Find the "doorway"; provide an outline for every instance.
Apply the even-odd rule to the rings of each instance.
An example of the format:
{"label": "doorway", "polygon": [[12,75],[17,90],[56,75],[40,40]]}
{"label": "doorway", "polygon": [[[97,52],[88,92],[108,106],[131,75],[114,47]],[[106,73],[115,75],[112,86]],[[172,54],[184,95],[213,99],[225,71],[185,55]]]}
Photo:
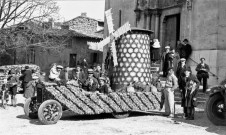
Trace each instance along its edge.
{"label": "doorway", "polygon": [[170,46],[171,49],[175,49],[176,51],[177,47],[177,41],[180,40],[180,14],[176,14],[174,15],[166,16],[165,19],[165,30],[164,28],[165,32],[163,43],[163,51],[165,47],[166,46]]}
{"label": "doorway", "polygon": [[76,67],[77,65],[77,54],[70,54],[69,67]]}

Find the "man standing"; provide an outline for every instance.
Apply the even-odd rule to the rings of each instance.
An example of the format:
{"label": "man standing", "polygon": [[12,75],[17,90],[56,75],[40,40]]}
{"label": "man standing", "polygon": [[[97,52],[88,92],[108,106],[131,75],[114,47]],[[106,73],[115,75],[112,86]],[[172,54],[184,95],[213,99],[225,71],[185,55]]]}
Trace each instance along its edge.
{"label": "man standing", "polygon": [[22,80],[22,85],[23,91],[20,93],[24,93],[26,88],[26,86],[28,83],[29,82],[32,80],[32,72],[29,68],[29,66],[25,66],[25,70],[22,72],[22,76],[20,78],[21,82]]}
{"label": "man standing", "polygon": [[174,91],[178,86],[177,78],[174,74],[173,68],[169,68],[168,70],[168,74],[167,77],[164,91],[165,103],[165,115],[171,118],[175,117],[174,116]]}
{"label": "man standing", "polygon": [[167,75],[167,71],[169,67],[169,58],[170,46],[166,46],[165,49],[166,49],[165,52],[163,52],[161,59],[162,59],[162,63],[161,66],[162,64],[163,77],[166,77]]}
{"label": "man standing", "polygon": [[188,39],[185,39],[183,40],[184,46],[183,45],[180,49],[180,54],[181,52],[180,56],[181,58],[185,58],[187,61],[189,59],[192,53],[192,48],[190,44],[189,43]]}
{"label": "man standing", "polygon": [[203,80],[203,93],[205,93],[207,88],[207,80],[209,77],[209,73],[208,75],[209,70],[210,70],[208,65],[205,63],[204,64],[205,58],[201,58],[200,61],[202,62],[198,64],[196,68],[197,73],[197,77],[200,82]]}
{"label": "man standing", "polygon": [[184,72],[186,68],[190,68],[186,63],[186,59],[185,58],[181,58],[179,63],[178,64],[176,74],[177,79],[178,77],[179,88],[182,89],[181,84],[180,86],[181,82],[180,84],[181,81],[181,78],[184,77]]}

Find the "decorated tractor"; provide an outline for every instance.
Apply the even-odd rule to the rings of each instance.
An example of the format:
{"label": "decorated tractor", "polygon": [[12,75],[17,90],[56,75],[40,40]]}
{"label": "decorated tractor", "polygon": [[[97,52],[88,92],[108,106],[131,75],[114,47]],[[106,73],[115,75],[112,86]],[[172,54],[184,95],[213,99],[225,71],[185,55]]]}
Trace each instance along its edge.
{"label": "decorated tractor", "polygon": [[108,94],[104,94],[97,92],[88,92],[71,84],[62,85],[58,85],[53,83],[47,83],[37,84],[37,96],[29,99],[25,102],[24,109],[25,113],[29,118],[34,119],[38,118],[43,124],[55,124],[61,118],[63,111],[68,110],[72,111],[76,115],[91,115],[105,113],[110,113],[116,118],[123,118],[128,117],[131,111],[140,111],[145,112],[153,110],[158,109],[160,105],[160,98],[161,94],[157,92],[158,93],[148,92],[129,92],[131,93],[125,92],[126,93],[120,92],[113,92]]}
{"label": "decorated tractor", "polygon": [[208,118],[213,124],[218,125],[222,125],[226,126],[226,85],[218,85],[220,86],[216,86],[212,87],[210,93],[208,101],[206,103],[206,113]]}
{"label": "decorated tractor", "polygon": [[[99,46],[107,44],[111,44],[111,51],[113,51],[113,60],[114,66],[110,66],[112,70],[109,70],[112,76],[112,86],[113,92],[106,94],[101,93],[97,92],[88,92],[71,84],[62,85],[58,85],[50,83],[37,84],[37,96],[30,99],[26,101],[24,108],[25,114],[31,118],[38,118],[44,124],[55,124],[61,118],[63,110],[68,110],[72,111],[76,115],[91,115],[105,113],[110,113],[116,118],[123,118],[129,116],[130,112],[135,111],[141,111],[143,112],[152,111],[160,108],[160,101],[161,94],[160,92],[146,91],[142,91],[124,92],[118,89],[123,88],[132,82],[136,81],[138,83],[144,86],[148,85],[151,81],[150,49],[150,36],[152,31],[134,28],[131,31],[127,32],[129,29],[129,25],[127,24],[117,30],[113,33],[114,38],[109,37],[100,42]],[[118,38],[116,45],[113,39]]]}

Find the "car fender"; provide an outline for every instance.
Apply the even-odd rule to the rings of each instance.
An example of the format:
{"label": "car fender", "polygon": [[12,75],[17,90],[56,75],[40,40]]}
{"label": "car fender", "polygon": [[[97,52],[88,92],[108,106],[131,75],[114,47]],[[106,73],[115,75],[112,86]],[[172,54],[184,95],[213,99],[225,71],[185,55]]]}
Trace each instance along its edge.
{"label": "car fender", "polygon": [[211,97],[215,94],[220,93],[218,94],[222,94],[222,90],[223,91],[226,89],[221,85],[215,85],[217,86],[213,86],[210,88],[210,92],[209,97]]}

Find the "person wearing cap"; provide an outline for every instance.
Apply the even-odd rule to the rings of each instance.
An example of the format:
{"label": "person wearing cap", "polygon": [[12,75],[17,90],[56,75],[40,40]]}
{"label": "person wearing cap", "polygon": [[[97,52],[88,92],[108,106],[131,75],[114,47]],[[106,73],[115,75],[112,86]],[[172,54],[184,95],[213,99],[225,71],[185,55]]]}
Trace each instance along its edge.
{"label": "person wearing cap", "polygon": [[28,82],[28,85],[27,83],[26,88],[24,93],[24,97],[27,99],[35,96],[36,87],[36,83],[39,81],[39,77],[38,76],[34,74],[32,77],[32,81]]}
{"label": "person wearing cap", "polygon": [[178,79],[179,88],[182,88],[180,86],[180,82],[182,77],[185,76],[184,71],[186,68],[190,68],[191,67],[186,64],[186,59],[185,58],[181,58],[178,64],[176,72],[176,76]]}
{"label": "person wearing cap", "polygon": [[209,78],[209,74],[208,73],[210,69],[208,65],[204,62],[205,60],[205,58],[201,58],[200,61],[202,62],[198,64],[195,70],[197,71],[197,75],[196,75],[199,81],[202,82],[203,80],[203,93],[205,93],[207,88],[208,83],[207,85],[207,79]]}
{"label": "person wearing cap", "polygon": [[61,72],[63,68],[63,66],[54,64],[51,69],[50,71],[49,78],[50,81],[60,81],[61,79],[59,77]]}
{"label": "person wearing cap", "polygon": [[97,91],[97,90],[99,86],[98,81],[97,79],[93,77],[93,69],[89,69],[87,70],[88,72],[88,77],[84,84],[84,87],[82,87],[88,91],[93,92]]}
{"label": "person wearing cap", "polygon": [[176,88],[177,90],[178,85],[178,81],[176,76],[174,74],[173,68],[169,68],[168,71],[167,79],[166,80],[164,92],[165,104],[165,115],[169,117],[169,118],[173,118],[175,113],[174,110],[175,112],[174,107],[174,92]]}
{"label": "person wearing cap", "polygon": [[190,68],[186,68],[184,71],[185,76],[182,78],[181,82],[183,86],[182,93],[182,99],[181,106],[183,107],[184,115],[185,119],[188,120],[194,120],[195,107],[197,106],[197,97],[196,99],[198,89],[199,87],[200,82],[199,81],[196,77],[195,75],[191,74],[191,70]]}
{"label": "person wearing cap", "polygon": [[19,79],[22,81],[22,85],[23,91],[20,92],[23,93],[24,93],[26,88],[26,86],[28,83],[29,82],[32,80],[32,72],[29,68],[29,66],[25,66],[25,68],[22,72],[22,74]]}
{"label": "person wearing cap", "polygon": [[100,77],[99,80],[100,81],[100,85],[99,89],[98,89],[100,93],[107,94],[111,92],[111,88],[110,90],[106,83],[106,78],[104,77]]}
{"label": "person wearing cap", "polygon": [[166,77],[167,75],[167,71],[170,66],[169,65],[169,60],[170,46],[166,46],[165,49],[165,53],[164,51],[161,58],[162,62],[161,60],[161,65],[163,73],[163,76]]}
{"label": "person wearing cap", "polygon": [[9,73],[10,74],[8,78],[7,79],[8,83],[7,83],[9,88],[9,92],[11,96],[11,105],[15,107],[16,107],[17,101],[16,96],[17,92],[17,88],[19,81],[19,79],[16,75],[16,73],[14,69],[11,69]]}

